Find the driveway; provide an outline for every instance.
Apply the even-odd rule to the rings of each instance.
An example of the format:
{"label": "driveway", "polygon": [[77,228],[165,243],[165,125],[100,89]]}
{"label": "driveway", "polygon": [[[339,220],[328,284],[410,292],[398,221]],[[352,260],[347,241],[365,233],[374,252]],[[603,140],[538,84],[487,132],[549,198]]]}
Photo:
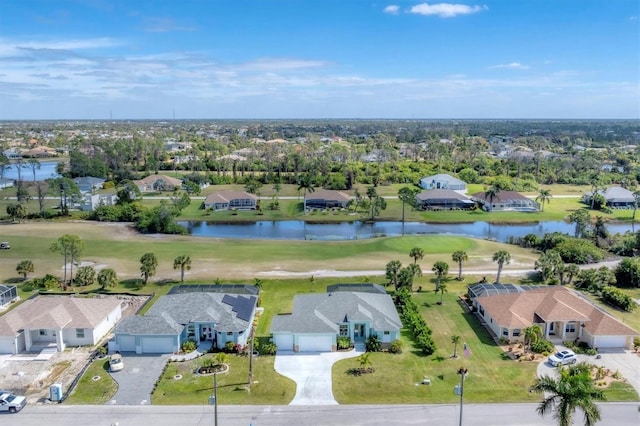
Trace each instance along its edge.
{"label": "driveway", "polygon": [[[619,371],[629,384],[640,394],[640,357],[636,354],[629,350],[617,349],[599,349],[600,359],[595,356],[581,355],[577,355],[578,361],[604,367],[613,372]],[[546,376],[557,377],[557,368],[553,367],[546,360],[538,364],[537,373],[538,377]],[[557,350],[567,349],[557,345]]]}
{"label": "driveway", "polygon": [[338,405],[332,393],[332,367],[335,362],[344,359],[356,357],[364,353],[364,347],[345,352],[319,352],[299,353],[288,351],[279,351],[276,356],[274,366],[277,372],[295,381],[297,386],[295,396],[290,405]]}
{"label": "driveway", "polygon": [[151,403],[150,399],[154,384],[160,376],[170,356],[169,354],[155,354],[139,355],[126,352],[122,354],[124,366],[123,370],[116,372],[110,374],[118,384],[118,389],[112,400],[107,403],[113,405],[146,405]]}

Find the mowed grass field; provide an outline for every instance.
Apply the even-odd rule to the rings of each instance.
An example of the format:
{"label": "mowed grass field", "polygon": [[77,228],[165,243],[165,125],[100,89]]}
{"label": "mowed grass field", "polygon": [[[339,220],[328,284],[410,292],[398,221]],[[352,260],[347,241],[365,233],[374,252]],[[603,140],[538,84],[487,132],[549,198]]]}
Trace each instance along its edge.
{"label": "mowed grass field", "polygon": [[360,271],[383,271],[390,260],[396,259],[406,264],[410,262],[409,251],[414,247],[423,248],[426,257],[419,262],[423,269],[428,271],[436,260],[450,261],[452,252],[465,249],[471,259],[464,266],[469,269],[496,269],[490,258],[495,251],[507,248],[513,256],[511,267],[532,267],[538,256],[529,250],[488,241],[455,236],[435,235],[380,238],[352,241],[236,240],[167,235],[140,235],[125,224],[117,224],[81,221],[71,222],[58,221],[0,225],[1,239],[10,241],[12,249],[0,251],[0,280],[15,280],[19,277],[14,269],[21,260],[31,260],[35,266],[35,277],[49,273],[62,277],[64,258],[50,250],[51,244],[63,234],[76,234],[85,242],[85,249],[77,260],[89,263],[98,268],[106,267],[115,268],[121,281],[139,277],[140,257],[147,252],[155,253],[159,262],[156,275],[150,281],[178,280],[180,273],[173,269],[173,260],[180,255],[190,256],[192,261],[191,269],[185,272],[185,281],[196,281],[222,279],[241,279],[248,280],[259,277],[281,276],[287,272],[312,273],[317,270]]}

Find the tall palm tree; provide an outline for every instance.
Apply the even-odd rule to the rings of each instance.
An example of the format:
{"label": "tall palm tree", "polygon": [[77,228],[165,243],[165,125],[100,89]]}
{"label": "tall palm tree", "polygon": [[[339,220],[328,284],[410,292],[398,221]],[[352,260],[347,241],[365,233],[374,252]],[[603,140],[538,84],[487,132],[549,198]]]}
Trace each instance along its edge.
{"label": "tall palm tree", "polygon": [[435,292],[439,291],[441,285],[441,281],[443,277],[447,275],[449,267],[447,263],[443,261],[437,261],[432,268],[432,270],[436,275],[436,287]]}
{"label": "tall palm tree", "polygon": [[184,274],[185,270],[190,270],[191,268],[191,261],[190,257],[185,255],[182,255],[175,258],[173,268],[176,269],[180,269],[181,275],[181,283],[185,282],[184,281]]}
{"label": "tall palm tree", "polygon": [[304,191],[303,196],[304,196],[303,201],[303,207],[304,213],[306,216],[306,195],[308,191],[310,193],[315,191],[315,186],[311,175],[307,173],[302,176],[298,179],[298,191],[302,190]]}
{"label": "tall palm tree", "polygon": [[550,411],[555,411],[553,418],[557,420],[559,426],[571,426],[572,418],[578,407],[584,412],[584,426],[591,426],[600,420],[600,413],[595,401],[602,401],[606,399],[603,391],[597,388],[591,375],[591,368],[586,364],[582,363],[566,367],[562,367],[558,379],[546,376],[537,379],[531,388],[532,392],[543,393],[544,397],[536,411],[543,416]]}
{"label": "tall palm tree", "polygon": [[453,358],[457,358],[457,346],[459,343],[461,339],[462,338],[458,335],[452,335],[451,338],[451,342],[454,346],[454,349]]}
{"label": "tall palm tree", "polygon": [[445,292],[448,292],[447,285],[445,282],[443,282],[439,284],[439,286],[437,292],[440,292],[440,301],[437,303],[442,306],[443,302],[443,296]]}
{"label": "tall palm tree", "polygon": [[496,280],[496,284],[500,284],[500,276],[504,265],[510,263],[511,257],[510,253],[505,250],[501,250],[493,254],[493,261],[498,263],[498,270]]}
{"label": "tall palm tree", "polygon": [[543,338],[543,334],[542,329],[539,325],[534,324],[523,329],[523,333],[525,341],[525,349],[530,349],[531,345],[538,342]]}
{"label": "tall palm tree", "polygon": [[459,251],[455,251],[452,255],[452,259],[453,261],[458,263],[459,271],[458,277],[457,279],[458,281],[462,281],[462,265],[464,261],[468,261],[468,256],[466,252],[461,250],[457,250]]}
{"label": "tall palm tree", "polygon": [[495,185],[492,185],[491,187],[487,189],[484,193],[485,199],[489,201],[489,211],[493,211],[493,202],[501,190],[499,186]]}
{"label": "tall palm tree", "polygon": [[540,189],[539,191],[539,195],[537,196],[535,200],[540,203],[540,204],[542,208],[542,212],[544,212],[544,205],[546,201],[547,205],[549,203],[552,196],[549,189]]}
{"label": "tall palm tree", "polygon": [[402,267],[401,262],[397,260],[393,260],[388,263],[387,262],[385,276],[389,281],[387,283],[393,285],[395,289],[398,287],[399,273]]}
{"label": "tall palm tree", "polygon": [[640,203],[640,191],[635,191],[634,193],[633,191],[634,202],[633,206],[632,225],[632,232],[635,232],[634,227],[636,215],[637,210]]}
{"label": "tall palm tree", "polygon": [[414,206],[416,202],[416,196],[417,190],[413,189],[409,187],[402,187],[398,192],[398,197],[402,202],[402,222],[405,223],[405,204],[409,204],[410,206]]}
{"label": "tall palm tree", "polygon": [[417,260],[425,258],[424,257],[424,251],[422,248],[418,247],[413,247],[415,248],[412,248],[409,254],[410,257],[413,258],[415,265],[417,262]]}

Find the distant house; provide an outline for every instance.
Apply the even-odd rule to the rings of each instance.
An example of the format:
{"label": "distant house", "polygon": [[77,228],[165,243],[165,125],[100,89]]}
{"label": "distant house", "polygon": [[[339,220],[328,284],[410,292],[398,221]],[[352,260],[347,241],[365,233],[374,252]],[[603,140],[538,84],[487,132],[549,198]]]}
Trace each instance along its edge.
{"label": "distant house", "polygon": [[321,189],[306,194],[304,200],[305,208],[317,208],[321,209],[338,207],[341,208],[346,208],[347,204],[350,200],[350,196],[342,191]]}
{"label": "distant house", "polygon": [[15,354],[26,351],[31,351],[36,347],[54,345],[60,353],[68,346],[76,346],[95,345],[109,332],[120,319],[122,314],[121,301],[115,298],[86,298],[63,296],[38,296],[25,302],[0,317],[0,354]]}
{"label": "distant house", "polygon": [[[607,206],[613,208],[633,208],[636,202],[636,199],[633,193],[625,188],[619,187],[611,187],[604,190],[599,190],[596,192],[605,198]],[[588,193],[584,194],[583,199],[584,203],[591,204],[592,192]]]}
{"label": "distant house", "polygon": [[94,194],[86,193],[83,198],[83,200],[79,207],[83,211],[93,211],[97,208],[101,206],[112,206],[116,204],[118,197],[116,194]]}
{"label": "distant house", "polygon": [[216,211],[223,210],[230,210],[234,209],[243,210],[254,210],[257,208],[258,196],[242,191],[223,190],[221,191],[213,192],[207,196],[204,202],[204,209],[211,209]]}
{"label": "distant house", "polygon": [[354,286],[336,288],[323,294],[300,294],[294,296],[292,313],[277,315],[272,318],[271,331],[278,351],[308,352],[313,351],[325,352],[337,350],[337,337],[347,337],[353,342],[362,344],[372,335],[378,336],[385,347],[400,337],[401,322],[392,299],[382,287],[376,288],[368,286],[361,292]]}
{"label": "distant house", "polygon": [[545,338],[557,344],[567,341],[584,342],[593,348],[630,348],[634,337],[639,333],[619,321],[578,293],[563,286],[523,286],[495,284],[477,284],[469,287],[469,295],[478,314],[496,338],[503,338],[510,341],[524,341],[524,329],[534,324],[540,325]]}
{"label": "distant house", "polygon": [[22,157],[35,158],[42,158],[58,156],[56,149],[44,146],[39,146],[29,150],[22,151]]}
{"label": "distant house", "polygon": [[526,197],[514,191],[500,191],[491,199],[486,196],[484,192],[479,192],[472,195],[471,199],[482,205],[484,210],[489,211],[521,211],[530,212],[539,211],[540,207],[539,203],[532,199]]}
{"label": "distant house", "polygon": [[122,320],[115,329],[115,340],[110,345],[110,350],[131,351],[141,354],[154,353],[176,353],[185,341],[190,340],[197,342],[210,342],[213,347],[223,349],[228,342],[245,346],[251,333],[257,305],[257,295],[204,292],[186,292],[188,293],[171,294],[160,297],[145,315],[128,317]]}
{"label": "distant house", "polygon": [[465,193],[467,189],[467,184],[463,181],[452,176],[447,174],[438,174],[436,175],[430,176],[420,179],[419,186],[423,189],[429,190],[434,189],[447,189],[460,192]]}
{"label": "distant house", "polygon": [[102,189],[103,185],[106,180],[101,178],[89,176],[82,177],[77,177],[72,180],[78,187],[80,191],[84,193],[87,192],[93,192],[91,191]]}
{"label": "distant house", "polygon": [[475,206],[475,202],[468,197],[450,189],[434,189],[422,192],[416,195],[417,207],[421,209],[430,210],[472,209]]}
{"label": "distant house", "polygon": [[140,192],[172,191],[176,189],[180,189],[182,185],[182,180],[168,176],[162,175],[151,175],[139,180],[134,180],[133,183],[139,188]]}

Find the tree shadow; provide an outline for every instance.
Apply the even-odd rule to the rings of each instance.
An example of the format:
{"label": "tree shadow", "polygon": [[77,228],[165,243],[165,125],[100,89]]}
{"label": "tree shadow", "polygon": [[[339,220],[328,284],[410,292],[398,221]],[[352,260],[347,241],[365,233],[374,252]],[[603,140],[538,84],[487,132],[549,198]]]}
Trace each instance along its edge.
{"label": "tree shadow", "polygon": [[498,345],[486,328],[481,323],[479,319],[473,313],[469,312],[462,312],[461,314],[469,326],[479,339],[481,343],[493,346],[498,346]]}
{"label": "tree shadow", "polygon": [[12,284],[19,284],[25,282],[27,282],[21,277],[12,277],[14,278],[9,278],[4,280],[5,283]]}
{"label": "tree shadow", "polygon": [[144,286],[144,281],[141,279],[136,278],[132,279],[122,280],[119,284],[126,289],[131,290],[139,290],[143,288]]}

